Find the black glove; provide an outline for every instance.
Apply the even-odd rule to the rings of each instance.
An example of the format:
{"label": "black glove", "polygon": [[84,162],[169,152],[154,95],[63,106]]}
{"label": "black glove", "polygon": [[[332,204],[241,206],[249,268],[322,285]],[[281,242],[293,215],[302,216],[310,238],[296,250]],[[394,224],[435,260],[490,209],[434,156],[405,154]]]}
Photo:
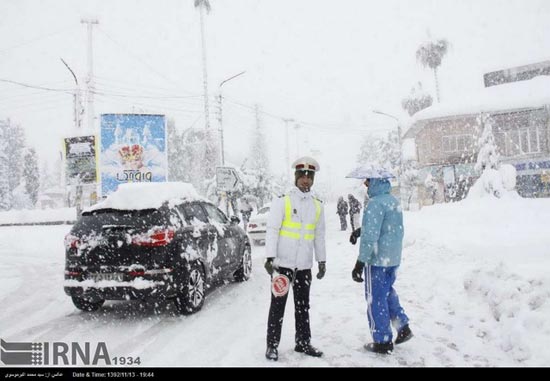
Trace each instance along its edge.
{"label": "black glove", "polygon": [[363,271],[365,264],[362,262],[358,260],[357,260],[354,268],[352,271],[352,279],[357,282],[363,282],[363,278],[362,277]]}
{"label": "black glove", "polygon": [[358,228],[352,232],[349,240],[351,244],[355,245],[357,241],[361,234],[361,228]]}
{"label": "black glove", "polygon": [[318,265],[318,271],[317,276],[316,274],[317,279],[322,279],[324,276],[326,272],[326,263],[324,262],[319,262]]}
{"label": "black glove", "polygon": [[264,266],[264,267],[269,275],[272,275],[273,273],[274,268],[273,267],[273,262],[274,258],[267,258],[265,263]]}

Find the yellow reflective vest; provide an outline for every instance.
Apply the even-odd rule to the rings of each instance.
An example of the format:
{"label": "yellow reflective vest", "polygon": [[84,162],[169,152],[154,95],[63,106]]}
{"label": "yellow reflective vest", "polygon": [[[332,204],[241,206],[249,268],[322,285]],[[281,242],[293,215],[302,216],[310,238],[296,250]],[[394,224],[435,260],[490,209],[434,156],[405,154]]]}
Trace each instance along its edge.
{"label": "yellow reflective vest", "polygon": [[324,204],[309,192],[305,194],[295,187],[284,196],[274,199],[272,203],[266,227],[266,256],[275,258],[275,264],[279,266],[294,269],[310,269],[313,264],[313,252],[317,261],[326,261]]}

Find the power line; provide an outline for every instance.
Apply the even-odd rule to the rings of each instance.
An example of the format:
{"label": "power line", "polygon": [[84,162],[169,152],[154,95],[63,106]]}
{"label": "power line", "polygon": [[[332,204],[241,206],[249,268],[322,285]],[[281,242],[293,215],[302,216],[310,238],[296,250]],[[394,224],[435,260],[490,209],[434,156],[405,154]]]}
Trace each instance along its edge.
{"label": "power line", "polygon": [[41,40],[60,34],[65,32],[70,29],[75,29],[75,27],[74,26],[70,26],[49,34],[36,37],[37,38],[32,38],[31,40],[25,41],[16,45],[13,45],[4,49],[0,50],[0,54],[4,54],[10,50],[17,49],[24,46],[29,45]]}
{"label": "power line", "polygon": [[25,87],[30,88],[38,89],[48,91],[64,92],[72,95],[73,91],[70,89],[60,89],[45,87],[44,86],[32,85],[16,81],[4,79],[0,79],[0,82],[2,82],[14,84]]}
{"label": "power line", "polygon": [[171,79],[169,78],[162,73],[157,71],[157,70],[139,56],[129,51],[129,49],[124,45],[118,42],[108,34],[101,28],[96,28],[108,39],[113,43],[124,50],[127,54],[136,59],[144,65],[150,70],[154,73],[161,77],[169,82],[178,82]]}

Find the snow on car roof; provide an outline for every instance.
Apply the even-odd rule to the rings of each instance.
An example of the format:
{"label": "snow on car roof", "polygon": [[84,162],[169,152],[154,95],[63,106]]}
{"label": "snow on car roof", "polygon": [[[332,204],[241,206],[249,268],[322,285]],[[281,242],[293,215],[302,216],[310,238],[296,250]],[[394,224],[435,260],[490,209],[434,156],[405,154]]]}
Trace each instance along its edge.
{"label": "snow on car roof", "polygon": [[102,209],[133,210],[138,210],[158,208],[166,201],[180,201],[184,199],[187,201],[202,200],[206,200],[200,196],[191,184],[182,182],[159,182],[157,183],[128,183],[119,185],[118,189],[104,200],[84,210],[86,212]]}

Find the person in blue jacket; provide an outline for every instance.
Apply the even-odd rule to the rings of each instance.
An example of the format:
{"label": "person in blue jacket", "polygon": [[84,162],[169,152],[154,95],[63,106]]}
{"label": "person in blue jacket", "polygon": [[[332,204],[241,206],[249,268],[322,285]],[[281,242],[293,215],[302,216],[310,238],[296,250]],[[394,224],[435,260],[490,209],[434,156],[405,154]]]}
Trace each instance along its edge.
{"label": "person in blue jacket", "polygon": [[365,345],[365,349],[374,353],[388,354],[393,351],[392,323],[397,331],[396,344],[400,344],[408,340],[413,336],[409,326],[409,319],[399,301],[397,293],[393,286],[396,279],[396,273],[401,261],[402,243],[404,234],[403,215],[400,203],[394,196],[390,194],[391,184],[387,178],[376,178],[372,177],[366,179],[364,184],[368,189],[369,202],[363,215],[362,226],[360,232],[360,245],[359,256],[352,272],[352,279],[357,282],[363,282],[362,274],[365,276],[365,295],[367,302],[367,313],[371,333],[374,342]]}

